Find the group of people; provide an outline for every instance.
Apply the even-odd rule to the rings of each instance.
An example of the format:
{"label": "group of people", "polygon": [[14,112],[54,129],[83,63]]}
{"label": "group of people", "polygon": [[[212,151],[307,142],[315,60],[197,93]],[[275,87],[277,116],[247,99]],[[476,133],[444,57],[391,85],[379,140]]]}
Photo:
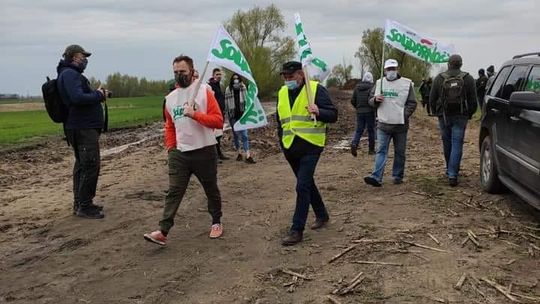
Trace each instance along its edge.
{"label": "group of people", "polygon": [[[393,59],[387,59],[384,64],[384,77],[373,84],[373,78],[371,73],[366,73],[355,89],[351,101],[357,112],[357,122],[356,131],[351,143],[351,154],[356,157],[360,138],[366,126],[368,131],[369,154],[375,154],[375,162],[373,172],[364,178],[365,183],[375,187],[381,187],[383,183],[383,175],[387,159],[390,140],[394,143],[394,158],[392,170],[392,184],[399,184],[403,182],[405,168],[407,135],[409,123],[409,119],[417,107],[416,97],[412,81],[400,75],[398,62]],[[477,83],[472,76],[465,72],[461,71],[462,59],[460,55],[450,55],[447,71],[441,73],[432,80],[428,78],[424,80],[419,88],[423,106],[429,114],[438,118],[438,125],[443,145],[444,157],[446,164],[446,174],[449,185],[453,187],[457,186],[466,127],[468,122],[476,111],[478,106]],[[375,137],[378,145],[374,152]],[[491,74],[494,68],[490,67]]]}
{"label": "group of people", "polygon": [[[224,93],[221,88],[222,70],[215,68],[207,85],[201,85],[190,57],[182,55],[173,59],[174,86],[166,97],[163,109],[165,121],[164,136],[168,157],[169,187],[158,230],[143,235],[147,241],[164,246],[191,177],[195,175],[202,185],[208,200],[208,211],[211,215],[210,238],[218,238],[223,235],[222,212],[222,200],[217,181],[218,161],[227,159],[220,146],[224,122],[227,117],[232,130],[238,160],[255,163],[250,152],[247,131],[234,131],[234,125],[242,115],[245,103],[246,86],[241,76],[233,73]],[[296,202],[291,226],[282,241],[283,246],[293,245],[302,241],[310,206],[315,214],[315,221],[310,225],[310,229],[320,229],[329,222],[329,214],[314,179],[314,173],[326,142],[327,124],[338,121],[338,112],[326,88],[318,82],[306,79],[301,62],[291,61],[283,64],[281,72],[283,84],[277,93],[277,109],[276,113],[278,140],[284,155],[296,178]],[[104,217],[103,207],[93,203],[99,172],[99,137],[103,123],[101,104],[108,94],[103,88],[93,89],[83,74],[90,54],[76,44],[67,47],[58,66],[58,88],[63,102],[69,110],[68,119],[64,125],[68,142],[73,148],[75,159],[73,174],[74,214],[84,218],[98,219]],[[351,102],[356,107],[358,125],[351,147],[351,153],[356,156],[362,131],[367,127],[369,139],[369,154],[376,154],[373,172],[364,178],[366,184],[381,187],[390,143],[394,142],[394,162],[392,170],[393,184],[402,184],[404,177],[406,144],[409,120],[417,105],[412,81],[400,75],[398,61],[389,58],[384,64],[384,77],[373,84],[373,74],[366,73],[354,93]],[[462,61],[460,55],[451,55],[448,64],[448,70],[434,78],[427,105],[432,114],[438,116],[446,163],[446,172],[451,186],[457,185],[464,135],[467,122],[476,110],[477,98],[475,82],[471,76],[461,71]],[[240,139],[243,145],[244,157],[240,149]]]}

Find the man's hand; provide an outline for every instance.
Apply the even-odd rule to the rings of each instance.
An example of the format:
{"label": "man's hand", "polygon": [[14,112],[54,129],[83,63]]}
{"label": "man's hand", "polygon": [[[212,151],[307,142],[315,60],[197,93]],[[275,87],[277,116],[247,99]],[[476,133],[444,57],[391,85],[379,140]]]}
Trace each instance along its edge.
{"label": "man's hand", "polygon": [[184,107],[184,116],[191,118],[195,117],[194,116],[195,112],[193,105],[185,104]]}
{"label": "man's hand", "polygon": [[375,102],[380,103],[382,103],[384,100],[384,96],[382,95],[376,95],[375,98]]}
{"label": "man's hand", "polygon": [[315,104],[309,104],[306,108],[310,114],[315,114],[317,117],[319,114],[319,110],[317,105]]}

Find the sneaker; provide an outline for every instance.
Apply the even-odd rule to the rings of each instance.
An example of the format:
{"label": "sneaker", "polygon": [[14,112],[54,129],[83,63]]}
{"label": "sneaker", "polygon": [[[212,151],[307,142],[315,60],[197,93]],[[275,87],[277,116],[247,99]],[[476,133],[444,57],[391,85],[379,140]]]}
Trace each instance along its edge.
{"label": "sneaker", "polygon": [[284,246],[289,246],[294,245],[302,241],[303,237],[303,233],[300,231],[289,231],[288,235],[284,238],[282,240],[281,244]]}
{"label": "sneaker", "polygon": [[[79,203],[74,202],[73,207],[73,215],[77,215],[77,211],[79,208]],[[102,211],[104,206],[98,205],[92,203],[89,205],[93,208],[97,209],[98,211]]]}
{"label": "sneaker", "polygon": [[242,161],[243,159],[242,154],[238,154],[237,159],[236,157],[236,161]]}
{"label": "sneaker", "polygon": [[368,176],[364,178],[365,183],[372,186],[376,187],[380,187],[383,185],[380,182],[373,177],[372,176]]}
{"label": "sneaker", "polygon": [[250,164],[254,164],[257,162],[255,161],[254,160],[251,156],[249,157],[247,157],[245,161],[246,163]]}
{"label": "sneaker", "polygon": [[394,185],[398,185],[403,183],[403,180],[401,179],[393,179],[393,183]]}
{"label": "sneaker", "polygon": [[456,187],[458,185],[458,181],[456,177],[452,178],[449,178],[448,181],[450,186],[452,187]]}
{"label": "sneaker", "polygon": [[351,147],[351,151],[350,151],[353,157],[357,157],[357,147],[358,149],[357,145],[353,145],[352,143]]}
{"label": "sneaker", "polygon": [[76,216],[83,218],[92,219],[100,219],[104,218],[104,215],[102,211],[98,210],[98,208],[91,206],[93,205],[90,205],[86,206],[80,206],[76,212]]}
{"label": "sneaker", "polygon": [[315,230],[319,229],[323,227],[329,222],[329,218],[323,219],[316,218],[316,219],[312,225],[309,227],[313,230]]}
{"label": "sneaker", "polygon": [[144,234],[144,239],[148,241],[162,246],[166,246],[166,243],[167,239],[165,235],[164,236],[160,229],[155,231],[148,234]]}
{"label": "sneaker", "polygon": [[216,224],[213,224],[211,227],[211,229],[209,237],[213,239],[221,237],[223,233],[223,225],[220,223]]}

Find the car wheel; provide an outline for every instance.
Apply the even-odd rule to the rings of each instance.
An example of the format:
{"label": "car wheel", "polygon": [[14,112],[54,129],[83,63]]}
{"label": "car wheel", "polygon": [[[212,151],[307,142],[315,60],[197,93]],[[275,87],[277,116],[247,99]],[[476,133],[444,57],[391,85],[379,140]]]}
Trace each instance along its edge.
{"label": "car wheel", "polygon": [[483,190],[489,193],[500,193],[504,191],[504,185],[500,181],[498,177],[498,171],[495,159],[493,148],[490,137],[486,136],[482,142],[480,160],[480,180]]}

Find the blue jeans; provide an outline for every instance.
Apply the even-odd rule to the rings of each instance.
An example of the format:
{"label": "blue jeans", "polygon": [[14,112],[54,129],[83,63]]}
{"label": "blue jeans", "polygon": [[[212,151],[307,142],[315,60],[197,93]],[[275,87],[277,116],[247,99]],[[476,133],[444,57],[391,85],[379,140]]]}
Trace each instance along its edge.
{"label": "blue jeans", "polygon": [[368,134],[369,150],[373,150],[375,146],[375,131],[374,127],[375,123],[375,116],[373,112],[368,113],[357,113],[357,121],[356,130],[352,141],[352,145],[358,146],[361,137],[363,133],[365,128],[367,127]]}
{"label": "blue jeans", "polygon": [[464,138],[468,119],[466,116],[447,116],[445,121],[444,117],[439,117],[439,127],[443,144],[444,155],[446,163],[446,172],[449,178],[457,178],[459,173],[461,158],[462,159]]}
{"label": "blue jeans", "polygon": [[401,181],[404,176],[404,170],[406,157],[405,153],[406,151],[407,131],[398,133],[394,132],[386,132],[380,129],[377,129],[378,148],[376,152],[374,172],[370,175],[382,184],[384,170],[387,160],[388,151],[391,139],[393,140],[394,146],[394,159],[392,173],[393,180]]}
{"label": "blue jeans", "polygon": [[240,146],[240,139],[241,137],[243,151],[245,152],[249,151],[249,145],[248,130],[236,131],[233,130],[233,140],[234,146],[236,150],[239,150]]}
{"label": "blue jeans", "polygon": [[294,155],[285,152],[285,157],[289,163],[296,177],[296,194],[297,192],[296,204],[291,231],[303,231],[304,229],[307,218],[310,204],[311,205],[317,218],[323,220],[327,220],[329,216],[320,194],[314,180],[314,175],[316,167],[320,154]]}

